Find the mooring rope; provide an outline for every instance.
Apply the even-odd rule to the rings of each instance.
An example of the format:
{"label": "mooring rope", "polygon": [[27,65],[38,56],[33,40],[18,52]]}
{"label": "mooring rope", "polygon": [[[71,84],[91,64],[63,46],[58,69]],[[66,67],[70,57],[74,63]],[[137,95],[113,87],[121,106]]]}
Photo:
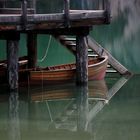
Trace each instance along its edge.
{"label": "mooring rope", "polygon": [[40,59],[37,60],[37,62],[43,62],[47,56],[50,45],[51,44],[52,36],[50,35],[47,47],[46,46],[46,50],[44,56]]}

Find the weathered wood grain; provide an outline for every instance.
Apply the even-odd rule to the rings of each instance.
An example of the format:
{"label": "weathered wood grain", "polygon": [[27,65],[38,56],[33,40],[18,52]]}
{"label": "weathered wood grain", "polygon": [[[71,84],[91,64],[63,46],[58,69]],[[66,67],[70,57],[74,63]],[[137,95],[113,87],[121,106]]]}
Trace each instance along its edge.
{"label": "weathered wood grain", "polygon": [[[76,13],[74,12],[69,14],[69,18],[70,22],[78,22],[76,21],[82,22],[83,20],[87,20],[93,22],[91,23],[96,23],[97,21],[101,23],[104,23],[105,19],[105,11],[103,10],[94,10],[89,12],[85,11],[81,12],[76,12]],[[65,19],[64,17],[64,13],[54,13],[52,14],[29,14],[27,15],[27,19],[28,23],[33,24],[42,23],[42,22],[46,23],[44,22],[51,23],[62,23],[63,21],[63,24]],[[19,14],[6,14],[4,15],[0,15],[0,24],[20,24],[21,22],[21,16],[23,15]],[[89,21],[89,25],[91,25],[90,23]]]}
{"label": "weathered wood grain", "polygon": [[117,70],[120,74],[124,75],[125,74],[131,74],[131,72],[129,72],[127,68],[126,68],[120,63],[106,50],[93,39],[90,37],[88,37],[88,44],[89,48],[93,49],[99,56],[106,55],[108,56],[108,61],[110,65],[112,65],[113,68]]}
{"label": "weathered wood grain", "polygon": [[37,64],[37,34],[32,33],[28,33],[27,36],[27,46],[28,60],[28,68],[35,68]]}
{"label": "weathered wood grain", "polygon": [[76,37],[76,81],[78,85],[82,85],[87,84],[88,80],[88,49],[86,40],[86,36],[84,36],[80,35]]}
{"label": "weathered wood grain", "polygon": [[18,89],[18,51],[19,41],[17,40],[7,40],[7,61],[8,59],[7,63],[7,67],[8,81],[9,86],[10,90],[14,90]]}

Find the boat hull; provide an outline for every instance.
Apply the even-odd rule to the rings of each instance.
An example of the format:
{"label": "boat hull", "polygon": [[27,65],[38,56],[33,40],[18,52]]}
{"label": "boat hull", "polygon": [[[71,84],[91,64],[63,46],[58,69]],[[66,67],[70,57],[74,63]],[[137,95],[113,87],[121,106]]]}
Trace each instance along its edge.
{"label": "boat hull", "polygon": [[[74,81],[76,78],[76,64],[67,64],[55,66],[48,67],[46,68],[37,68],[36,70],[28,69],[26,68],[27,64],[27,61],[26,63],[22,61],[19,68],[19,83],[26,84],[26,82],[27,82],[34,85],[35,83],[35,85],[41,83],[39,84],[45,83],[50,84],[55,82],[56,83],[63,83],[68,81]],[[97,60],[92,58],[93,59],[89,59],[88,66],[88,79],[91,80],[100,80],[104,79],[106,72],[107,65],[108,61],[108,57],[106,56],[104,57],[99,57]],[[6,75],[7,75],[6,66],[1,65],[0,70],[0,76],[1,80],[0,83],[6,83],[7,80]]]}
{"label": "boat hull", "polygon": [[[76,66],[73,64],[69,65],[60,65],[58,69],[58,66],[50,67],[46,70],[46,69],[31,71],[30,72],[30,80],[35,81],[42,81],[55,82],[53,81],[57,82],[66,81],[74,80],[76,77]],[[107,63],[108,63],[107,60],[107,56],[100,58],[101,60],[99,62],[95,63],[94,60],[89,60],[88,71],[88,79],[91,80],[100,80],[104,79],[106,73]],[[72,68],[67,68],[70,67]]]}

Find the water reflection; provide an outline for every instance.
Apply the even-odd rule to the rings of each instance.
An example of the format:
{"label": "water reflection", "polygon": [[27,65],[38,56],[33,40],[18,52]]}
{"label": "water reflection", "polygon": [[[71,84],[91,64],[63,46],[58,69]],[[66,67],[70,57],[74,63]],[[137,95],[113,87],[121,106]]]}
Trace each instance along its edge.
{"label": "water reflection", "polygon": [[84,86],[78,87],[78,95],[76,99],[77,101],[77,115],[78,113],[77,118],[78,118],[77,122],[77,130],[86,131],[87,131],[88,123],[87,119],[88,117],[89,108],[88,99],[88,86],[86,85]]}
{"label": "water reflection", "polygon": [[53,99],[61,100],[66,99],[71,99],[75,98],[79,95],[83,93],[81,92],[88,93],[89,91],[88,98],[103,100],[107,99],[107,97],[108,89],[106,84],[104,80],[99,80],[101,81],[90,81],[88,84],[88,88],[87,86],[81,87],[80,86],[78,87],[75,86],[75,83],[71,83],[59,84],[58,85],[54,84],[47,86],[48,85],[43,85],[43,81],[41,85],[37,86],[30,86],[28,92],[31,93],[31,100],[34,101],[52,100]]}
{"label": "water reflection", "polygon": [[112,14],[113,20],[117,19],[118,17],[119,15],[120,17],[120,13],[122,13],[127,15],[127,21],[126,26],[125,26],[123,35],[125,39],[129,39],[139,31],[140,27],[140,20],[137,19],[139,19],[140,9],[140,1],[138,0],[127,0],[127,3],[126,0],[113,0],[112,2],[111,0],[111,4]]}
{"label": "water reflection", "polygon": [[8,129],[9,135],[8,133],[9,137],[9,140],[21,140],[20,130],[19,115],[19,103],[18,96],[18,92],[13,92],[15,91],[11,92],[10,91],[9,102],[9,131]]}
{"label": "water reflection", "polygon": [[123,140],[125,139],[130,140],[132,139],[139,140],[140,134],[139,135],[140,125],[140,111],[139,113],[140,105],[140,98],[139,91],[140,89],[139,84],[140,80],[140,76],[133,76],[121,89],[112,99],[109,104],[109,106],[106,106],[95,119],[96,119],[95,123],[93,127],[94,127],[95,138],[99,139],[110,140],[114,139],[115,140]]}
{"label": "water reflection", "polygon": [[[68,83],[70,84],[65,84],[57,87],[56,85],[51,87],[47,88],[44,87],[40,92],[36,92],[40,90],[37,89],[33,92],[31,92],[31,99],[34,105],[35,103],[39,105],[43,104],[46,105],[46,106],[48,114],[48,118],[50,121],[47,126],[48,130],[47,131],[53,130],[58,131],[67,130],[70,134],[77,133],[81,134],[79,133],[85,132],[86,136],[89,132],[92,132],[90,125],[90,123],[93,118],[92,116],[94,116],[97,110],[96,108],[94,113],[93,109],[95,105],[97,109],[97,107],[98,102],[102,103],[103,106],[106,103],[108,91],[107,88],[105,81],[101,81],[97,81],[89,82],[89,86],[80,86],[76,88],[74,84]],[[54,109],[54,104],[56,105]],[[61,106],[61,109],[58,107]],[[80,140],[81,136],[79,136]],[[39,113],[40,112],[36,113],[39,114]]]}
{"label": "water reflection", "polygon": [[[128,78],[126,77],[121,77],[108,89],[105,81],[93,81],[89,82],[88,86],[76,87],[74,84],[70,83],[58,86],[54,85],[48,87],[44,85],[39,87],[35,86],[29,88],[31,89],[23,88],[22,87],[23,93],[20,88],[19,98],[17,92],[12,92],[9,97],[9,103],[4,94],[1,96],[1,100],[3,96],[4,98],[0,103],[0,133],[8,132],[8,138],[5,136],[3,136],[3,140],[12,139],[17,140],[24,139],[28,140],[37,139],[53,139],[60,140],[58,139],[64,140],[62,139],[88,140],[92,139],[96,136],[98,128],[96,129],[97,125],[95,125],[98,121],[96,119],[102,116],[97,116],[101,111],[101,114],[103,109],[107,104],[108,109],[108,101],[110,105],[110,100],[119,89],[127,82]],[[6,117],[9,122],[3,124]],[[7,110],[9,114],[7,118]]]}

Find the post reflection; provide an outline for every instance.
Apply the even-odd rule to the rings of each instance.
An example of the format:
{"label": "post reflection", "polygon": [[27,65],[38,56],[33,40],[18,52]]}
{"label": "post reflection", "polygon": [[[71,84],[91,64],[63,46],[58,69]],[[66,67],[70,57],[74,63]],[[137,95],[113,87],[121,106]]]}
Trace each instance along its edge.
{"label": "post reflection", "polygon": [[93,135],[92,124],[93,126],[92,122],[94,118],[98,113],[98,112],[102,110],[102,109],[108,102],[107,95],[108,97],[108,92],[107,87],[105,81],[96,81],[89,83],[89,85],[78,87],[78,95],[76,99],[77,103],[77,131],[81,131],[88,132],[91,136]]}
{"label": "post reflection", "polygon": [[76,99],[77,103],[77,115],[78,113],[77,118],[77,130],[85,131],[87,130],[87,126],[88,122],[87,121],[88,116],[87,116],[89,111],[88,100],[88,85],[83,85],[85,86],[80,86],[76,89],[78,89],[78,95]]}
{"label": "post reflection", "polygon": [[9,102],[9,132],[8,130],[9,134],[8,133],[9,137],[9,140],[21,140],[20,131],[19,115],[19,103],[18,96],[19,98],[18,93],[19,92],[12,91],[11,93],[10,91]]}
{"label": "post reflection", "polygon": [[[14,140],[29,139],[31,140],[36,139],[43,139],[41,140],[50,139],[60,139],[87,140],[94,139],[98,130],[97,125],[101,120],[97,121],[98,117],[100,111],[101,114],[107,110],[104,107],[108,108],[108,101],[111,105],[110,101],[115,94],[129,79],[126,77],[119,78],[111,85],[109,91],[105,81],[91,81],[85,86],[80,86],[78,87],[71,83],[57,86],[56,85],[48,86],[50,87],[45,86],[39,90],[37,87],[34,87],[28,91],[29,99],[25,100],[25,98],[21,98],[21,91],[19,96],[17,92],[11,92],[9,97],[8,112],[8,134],[6,139]],[[1,105],[1,112],[2,110],[2,105],[7,103],[4,93],[3,98]],[[28,113],[24,112],[28,109]],[[109,105],[109,112],[111,108]],[[25,89],[24,91],[24,97],[25,95]],[[18,99],[20,94],[20,100]],[[5,126],[7,125],[5,122]]]}

